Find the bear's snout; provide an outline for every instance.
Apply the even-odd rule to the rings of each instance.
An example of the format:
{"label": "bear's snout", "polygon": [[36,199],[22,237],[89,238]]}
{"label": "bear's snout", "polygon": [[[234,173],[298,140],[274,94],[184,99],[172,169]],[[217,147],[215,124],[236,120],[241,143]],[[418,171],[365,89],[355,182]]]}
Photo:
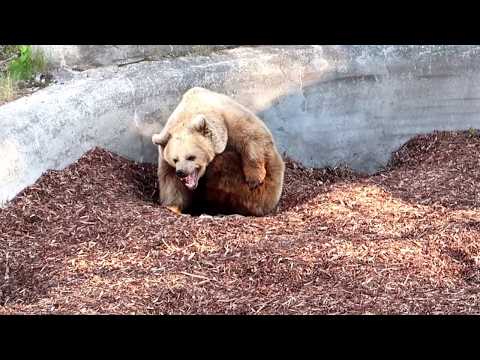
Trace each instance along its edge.
{"label": "bear's snout", "polygon": [[176,176],[180,178],[184,178],[188,176],[189,175],[182,170],[176,170]]}

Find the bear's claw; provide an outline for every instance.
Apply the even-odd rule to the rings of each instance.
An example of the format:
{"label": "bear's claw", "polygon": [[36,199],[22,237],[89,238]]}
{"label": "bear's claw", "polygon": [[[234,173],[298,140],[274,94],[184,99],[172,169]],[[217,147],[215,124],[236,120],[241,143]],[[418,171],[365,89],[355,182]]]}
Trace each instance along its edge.
{"label": "bear's claw", "polygon": [[176,206],[166,206],[166,210],[167,209],[171,211],[176,214],[181,215],[182,215],[182,213],[180,209]]}
{"label": "bear's claw", "polygon": [[253,190],[257,188],[264,183],[262,182],[264,181],[254,180],[246,180],[247,184],[250,190]]}

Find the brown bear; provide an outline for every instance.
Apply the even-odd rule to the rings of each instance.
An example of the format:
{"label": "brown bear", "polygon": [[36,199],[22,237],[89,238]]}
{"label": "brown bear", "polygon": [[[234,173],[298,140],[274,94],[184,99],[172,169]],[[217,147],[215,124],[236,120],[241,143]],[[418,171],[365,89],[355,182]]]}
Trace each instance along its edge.
{"label": "brown bear", "polygon": [[[161,204],[178,213],[182,213],[191,207],[193,200],[203,202],[208,206],[216,208],[219,212],[261,216],[272,212],[276,207],[282,193],[285,165],[276,147],[272,134],[263,122],[252,112],[228,96],[195,86],[183,95],[180,103],[169,118],[161,133],[152,135],[153,144],[159,145],[159,164],[158,169],[160,200]],[[202,186],[198,189],[200,178]]]}

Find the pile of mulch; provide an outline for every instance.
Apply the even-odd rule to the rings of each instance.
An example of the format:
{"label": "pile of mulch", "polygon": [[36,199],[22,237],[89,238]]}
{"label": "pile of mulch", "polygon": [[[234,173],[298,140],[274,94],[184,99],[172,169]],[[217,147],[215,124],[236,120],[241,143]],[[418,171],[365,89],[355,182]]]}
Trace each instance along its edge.
{"label": "pile of mulch", "polygon": [[416,137],[395,154],[388,170],[370,177],[360,176],[341,169],[312,170],[288,160],[283,195],[277,213],[261,218],[234,216],[178,216],[160,207],[155,200],[157,196],[155,169],[152,165],[138,165],[100,149],[92,150],[67,169],[45,173],[36,184],[23,191],[7,208],[0,210],[0,313],[12,313],[231,314],[397,314],[480,313],[480,137],[468,133],[439,133]]}

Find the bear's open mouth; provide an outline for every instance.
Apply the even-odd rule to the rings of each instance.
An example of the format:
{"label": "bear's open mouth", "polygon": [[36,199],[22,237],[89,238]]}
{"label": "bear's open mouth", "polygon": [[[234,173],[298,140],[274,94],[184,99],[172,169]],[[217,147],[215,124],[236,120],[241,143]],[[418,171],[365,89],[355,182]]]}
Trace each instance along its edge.
{"label": "bear's open mouth", "polygon": [[193,190],[197,187],[198,183],[198,170],[194,170],[192,173],[185,177],[181,179],[183,183],[189,190]]}

